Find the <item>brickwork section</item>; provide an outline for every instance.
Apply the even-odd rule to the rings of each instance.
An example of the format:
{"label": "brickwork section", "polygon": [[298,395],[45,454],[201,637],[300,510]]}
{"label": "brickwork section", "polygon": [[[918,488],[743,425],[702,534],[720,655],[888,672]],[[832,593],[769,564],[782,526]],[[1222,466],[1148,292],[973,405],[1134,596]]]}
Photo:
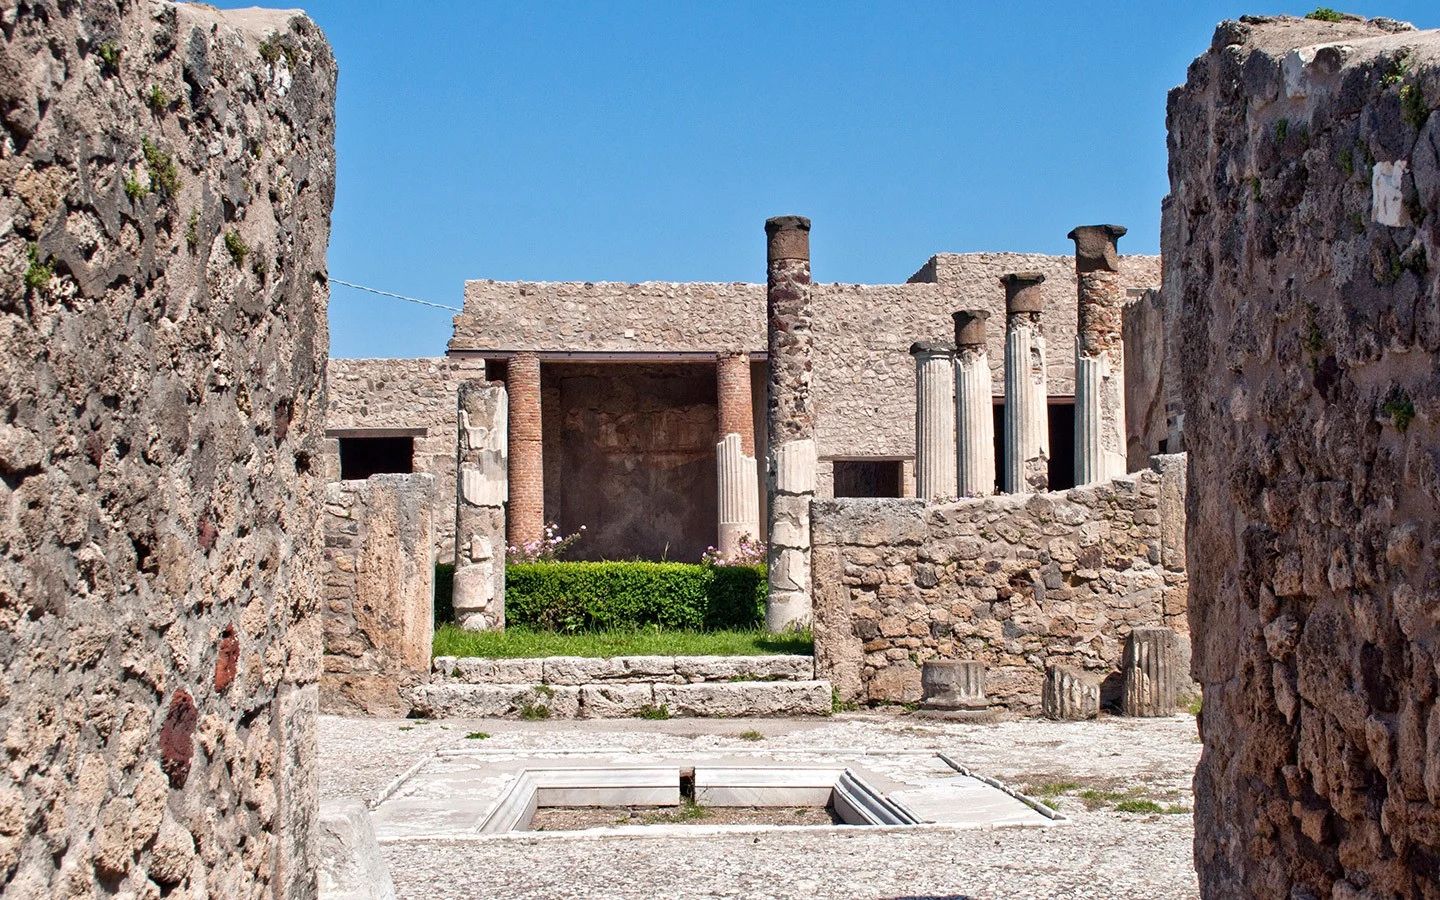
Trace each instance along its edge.
{"label": "brickwork section", "polygon": [[326,570],[324,593],[324,661],[321,682],[321,708],[324,713],[404,716],[411,708],[404,695],[415,686],[428,681],[433,638],[433,475],[374,475],[365,481],[334,482],[325,487],[324,533]]}
{"label": "brickwork section", "polygon": [[542,438],[541,368],[539,359],[532,353],[522,353],[509,360],[507,382],[510,408],[509,505],[507,510],[509,542],[515,545],[541,540],[545,522],[543,445]]}
{"label": "brickwork section", "polygon": [[[945,340],[953,334],[952,313],[959,309],[989,309],[993,322],[1004,322],[1004,294],[997,279],[1009,271],[1039,271],[1047,276],[1043,286],[1050,395],[1073,395],[1077,286],[1073,257],[1010,253],[938,254],[906,284],[884,285],[815,284],[812,289],[815,340],[813,390],[818,410],[817,435],[820,456],[912,456],[914,451],[914,367],[907,348],[916,340]],[[465,312],[457,317],[451,350],[690,351],[712,353],[726,348],[765,351],[765,285],[744,283],[550,283],[467,281]],[[1160,284],[1159,257],[1121,256],[1121,287],[1147,289]],[[990,328],[988,350],[996,393],[1003,391],[1004,331]]]}
{"label": "brickwork section", "polygon": [[321,464],[328,297],[325,264],[334,181],[334,58],[317,26],[294,12],[216,10],[200,4],[89,2],[7,4],[0,30],[0,410],[0,725],[6,764],[0,772],[0,894],[10,897],[315,897],[315,737],[320,664]]}
{"label": "brickwork section", "polygon": [[716,441],[731,433],[740,434],[743,454],[755,457],[754,411],[752,405],[751,364],[747,353],[740,352],[723,352],[718,355],[716,366],[718,431]]}
{"label": "brickwork section", "polygon": [[919,500],[818,500],[813,504],[816,676],[832,681],[842,699],[872,702],[913,702],[921,699],[921,666],[927,659],[978,660],[986,664],[986,692],[993,702],[1020,713],[1039,713],[1046,665],[1066,665],[1105,681],[1106,701],[1118,703],[1124,639],[1132,628],[1162,625],[1186,631],[1186,583],[1183,555],[1183,458],[1161,457],[1156,468],[1106,483],[1054,493],[969,499],[933,506]]}
{"label": "brickwork section", "polygon": [[[327,365],[328,403],[325,414],[326,429],[404,428],[425,429],[425,435],[413,438],[413,472],[432,475],[436,480],[433,508],[436,559],[447,562],[453,559],[454,506],[456,463],[456,397],[460,381],[486,377],[483,360],[442,358],[399,359],[330,359]],[[339,442],[332,438],[326,441],[323,469],[327,483],[340,480]]]}
{"label": "brickwork section", "polygon": [[1166,232],[1165,258],[1178,269],[1185,440],[1191,454],[1189,541],[1195,676],[1203,685],[1203,754],[1196,776],[1196,864],[1205,898],[1440,898],[1440,606],[1440,364],[1440,31],[1415,32],[1390,20],[1253,19],[1221,23],[1210,50],[1190,65],[1188,83],[1171,93],[1168,117],[1174,227]]}

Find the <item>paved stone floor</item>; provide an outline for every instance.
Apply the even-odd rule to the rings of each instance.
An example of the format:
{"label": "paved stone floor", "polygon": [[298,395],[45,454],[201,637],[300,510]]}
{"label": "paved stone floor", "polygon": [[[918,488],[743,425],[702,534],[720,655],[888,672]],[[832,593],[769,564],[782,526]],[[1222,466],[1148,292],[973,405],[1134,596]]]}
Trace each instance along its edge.
{"label": "paved stone floor", "polygon": [[[648,751],[738,749],[941,750],[976,772],[1050,794],[1071,823],[1062,827],[954,832],[780,831],[647,835],[579,834],[385,843],[382,848],[402,898],[806,898],[1193,898],[1199,896],[1191,860],[1192,818],[1190,782],[1200,749],[1192,716],[1157,720],[1104,719],[1081,724],[1027,720],[990,724],[961,724],[896,713],[860,713],[810,720],[623,720],[538,722],[449,720],[429,722],[321,717],[321,796],[372,799],[397,777],[443,748],[542,750],[629,748]],[[1166,813],[1120,812],[1113,808],[1126,800],[1134,807],[1160,806]],[[763,740],[744,740],[744,732],[760,732]]]}

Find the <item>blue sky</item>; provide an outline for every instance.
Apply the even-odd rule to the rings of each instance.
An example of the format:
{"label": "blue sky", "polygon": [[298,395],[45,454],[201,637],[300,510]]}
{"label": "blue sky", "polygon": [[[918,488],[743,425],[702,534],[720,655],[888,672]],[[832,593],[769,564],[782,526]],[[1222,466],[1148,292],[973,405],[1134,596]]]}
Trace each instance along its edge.
{"label": "blue sky", "polygon": [[[1113,221],[1130,227],[1122,251],[1158,253],[1159,202],[1167,190],[1164,97],[1208,43],[1216,22],[1245,13],[1306,13],[1313,3],[1091,3],[629,2],[397,2],[313,0],[305,8],[327,33],[339,61],[337,194],[329,256],[332,277],[458,307],[464,280],[763,280],[763,219],[774,214],[809,215],[817,281],[902,282],[935,251],[1069,251],[1066,231],[1078,224]],[[444,353],[452,314],[335,286],[331,300],[331,353],[336,356],[430,356]],[[1346,4],[1347,11],[1440,26],[1435,2]]]}

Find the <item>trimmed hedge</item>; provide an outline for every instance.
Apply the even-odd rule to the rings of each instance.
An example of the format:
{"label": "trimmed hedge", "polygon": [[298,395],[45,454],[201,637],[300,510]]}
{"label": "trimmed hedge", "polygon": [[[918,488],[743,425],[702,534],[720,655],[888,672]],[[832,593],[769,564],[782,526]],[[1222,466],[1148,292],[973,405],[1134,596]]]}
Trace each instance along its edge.
{"label": "trimmed hedge", "polygon": [[506,623],[564,632],[652,626],[692,630],[751,629],[763,624],[767,579],[765,566],[718,566],[678,563],[629,562],[544,562],[507,565],[506,573]]}

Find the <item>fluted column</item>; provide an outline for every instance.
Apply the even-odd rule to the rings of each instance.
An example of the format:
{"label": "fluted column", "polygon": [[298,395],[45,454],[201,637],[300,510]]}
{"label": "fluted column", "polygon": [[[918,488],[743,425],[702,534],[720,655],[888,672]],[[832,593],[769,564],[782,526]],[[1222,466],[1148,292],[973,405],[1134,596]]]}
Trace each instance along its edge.
{"label": "fluted column", "polygon": [[993,411],[993,383],[986,342],[986,322],[990,312],[983,310],[965,310],[954,313],[956,347],[954,371],[955,385],[956,461],[957,497],[987,496],[995,492],[996,476]]}
{"label": "fluted column", "polygon": [[725,562],[735,561],[743,537],[759,540],[759,516],[757,464],[755,458],[743,452],[740,435],[732,432],[717,444],[717,466],[718,550]]}
{"label": "fluted column", "polygon": [[508,497],[508,396],[503,384],[464,380],[458,388],[457,460],[455,530],[455,566],[452,597],[456,624],[467,630],[505,629],[505,507]]}
{"label": "fluted column", "polygon": [[1006,290],[1005,407],[1004,414],[1005,442],[1005,490],[1013,494],[1048,491],[1048,470],[1050,456],[1046,351],[1041,318],[1043,303],[1040,287],[1046,276],[1035,272],[1008,273],[1000,279]]}
{"label": "fluted column", "polygon": [[1118,269],[1117,241],[1128,230],[1115,224],[1076,227],[1067,237],[1075,241],[1078,284],[1078,316],[1076,346],[1075,479],[1078,486],[1125,475],[1127,467],[1122,319],[1125,296]]}
{"label": "fluted column", "polygon": [[815,495],[817,459],[813,402],[811,397],[812,349],[811,274],[809,244],[810,220],[795,215],[767,219],[767,297],[768,389],[767,412],[768,457],[767,476],[768,516],[767,528],[769,585],[766,613],[766,626],[771,632],[809,626],[812,616],[810,504]]}
{"label": "fluted column", "polygon": [[916,496],[925,499],[951,499],[957,496],[956,477],[956,462],[954,346],[947,342],[917,342],[909,349],[916,362],[916,397],[915,458]]}
{"label": "fluted column", "polygon": [[544,536],[544,490],[540,360],[534,352],[516,353],[508,363],[507,386],[510,405],[509,428],[509,483],[510,499],[508,510],[510,543],[516,545],[542,540]]}

